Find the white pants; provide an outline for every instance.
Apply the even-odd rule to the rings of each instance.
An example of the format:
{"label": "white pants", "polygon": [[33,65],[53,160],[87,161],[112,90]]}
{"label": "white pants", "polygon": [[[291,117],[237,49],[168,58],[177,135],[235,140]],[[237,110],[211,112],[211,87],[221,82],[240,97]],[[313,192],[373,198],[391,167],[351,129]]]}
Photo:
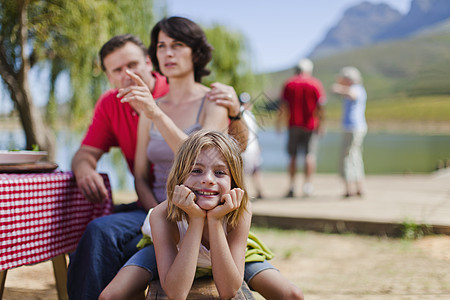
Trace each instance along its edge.
{"label": "white pants", "polygon": [[340,161],[340,173],[343,178],[347,181],[352,182],[359,181],[363,179],[365,175],[363,157],[362,155],[363,143],[364,138],[368,130],[364,130],[362,131],[344,132],[342,141]]}

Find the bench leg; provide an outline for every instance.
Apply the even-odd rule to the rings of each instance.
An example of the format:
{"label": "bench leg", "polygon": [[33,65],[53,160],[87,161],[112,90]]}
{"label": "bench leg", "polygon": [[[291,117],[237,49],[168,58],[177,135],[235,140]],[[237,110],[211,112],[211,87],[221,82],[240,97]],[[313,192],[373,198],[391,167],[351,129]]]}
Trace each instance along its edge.
{"label": "bench leg", "polygon": [[67,287],[67,266],[65,253],[55,257],[52,260],[57,291],[59,300],[68,300]]}
{"label": "bench leg", "polygon": [[4,271],[0,271],[0,298],[1,300],[3,295],[5,282],[6,280],[7,270],[2,270]]}

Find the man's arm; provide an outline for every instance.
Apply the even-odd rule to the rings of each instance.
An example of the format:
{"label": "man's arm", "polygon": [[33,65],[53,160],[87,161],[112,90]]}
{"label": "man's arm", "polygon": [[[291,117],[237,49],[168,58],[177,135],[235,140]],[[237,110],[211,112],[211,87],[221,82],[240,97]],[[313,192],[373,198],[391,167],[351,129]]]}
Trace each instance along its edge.
{"label": "man's arm", "polygon": [[96,171],[97,163],[104,152],[103,150],[82,144],[75,154],[72,160],[72,169],[78,186],[88,201],[95,203],[99,203],[105,201],[108,197],[108,191],[104,183],[102,176]]}
{"label": "man's arm", "polygon": [[315,113],[318,119],[318,123],[317,132],[319,135],[323,135],[325,132],[325,109],[323,104],[318,103]]}
{"label": "man's arm", "polygon": [[233,87],[220,83],[212,83],[211,86],[211,91],[207,95],[207,99],[214,102],[218,105],[225,107],[228,111],[228,115],[230,122],[228,129],[228,134],[234,137],[238,142],[242,152],[246,149],[248,142],[248,127],[245,121],[242,117],[241,106],[239,100]]}
{"label": "man's arm", "polygon": [[281,99],[279,103],[279,109],[277,117],[275,123],[276,130],[278,133],[281,132],[282,128],[286,126],[287,119],[289,114],[289,108],[287,102]]}

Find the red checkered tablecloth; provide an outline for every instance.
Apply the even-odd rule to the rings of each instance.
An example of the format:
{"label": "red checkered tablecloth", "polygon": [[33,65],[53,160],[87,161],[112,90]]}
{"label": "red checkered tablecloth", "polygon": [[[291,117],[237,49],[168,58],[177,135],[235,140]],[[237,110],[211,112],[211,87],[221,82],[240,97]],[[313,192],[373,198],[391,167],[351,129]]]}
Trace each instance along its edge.
{"label": "red checkered tablecloth", "polygon": [[112,213],[112,206],[111,189],[109,180],[106,174],[102,174],[110,195],[108,202],[101,204],[93,204],[86,200],[76,185],[72,172],[55,172],[53,173],[0,174],[0,271],[24,265],[41,262],[74,250],[88,223],[95,218]]}

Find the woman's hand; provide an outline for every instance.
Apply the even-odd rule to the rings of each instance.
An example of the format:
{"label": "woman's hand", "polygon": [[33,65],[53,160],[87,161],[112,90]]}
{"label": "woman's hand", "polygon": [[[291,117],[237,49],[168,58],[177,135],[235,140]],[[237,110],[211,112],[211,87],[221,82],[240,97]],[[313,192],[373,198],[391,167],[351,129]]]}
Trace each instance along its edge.
{"label": "woman's hand", "polygon": [[127,69],[127,73],[136,84],[136,85],[120,89],[117,95],[117,99],[123,97],[121,101],[123,103],[127,102],[139,113],[143,113],[150,119],[155,118],[161,111],[157,105],[148,87],[144,82],[138,75],[131,71]]}
{"label": "woman's hand", "polygon": [[216,207],[206,213],[208,219],[221,219],[227,215],[228,213],[233,211],[239,208],[244,195],[244,191],[239,188],[233,188],[229,193],[222,196],[222,204],[217,205]]}
{"label": "woman's hand", "polygon": [[187,187],[183,185],[176,185],[173,193],[172,200],[173,204],[181,209],[187,213],[190,219],[197,218],[206,218],[206,212],[198,206],[195,202],[196,197],[194,193]]}
{"label": "woman's hand", "polygon": [[233,87],[220,83],[216,82],[211,84],[211,90],[206,94],[206,98],[211,101],[213,101],[217,104],[227,108],[228,112],[228,116],[234,117],[240,114],[240,103],[236,93]]}

